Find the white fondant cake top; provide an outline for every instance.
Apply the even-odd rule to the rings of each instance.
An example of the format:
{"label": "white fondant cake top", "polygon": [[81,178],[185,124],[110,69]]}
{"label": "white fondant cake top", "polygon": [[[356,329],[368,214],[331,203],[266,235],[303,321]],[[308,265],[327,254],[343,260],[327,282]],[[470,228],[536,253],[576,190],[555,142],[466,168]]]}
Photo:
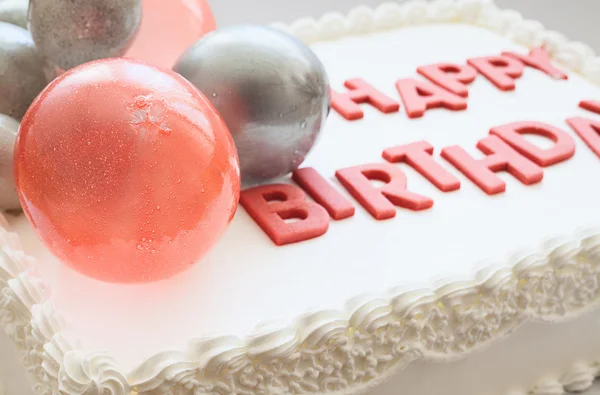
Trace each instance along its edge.
{"label": "white fondant cake top", "polygon": [[[567,126],[564,119],[578,115],[600,118],[577,108],[581,99],[600,99],[600,89],[572,70],[583,70],[595,78],[595,61],[585,46],[562,43],[560,36],[547,34],[544,43],[555,45],[553,57],[568,65],[569,81],[558,81],[527,67],[514,92],[501,92],[480,75],[470,86],[467,111],[429,110],[422,119],[408,119],[403,106],[399,112],[385,115],[364,104],[365,118],[351,123],[332,111],[324,133],[306,161],[348,197],[333,175],[340,168],[381,161],[381,151],[391,146],[425,140],[435,147],[436,159],[462,182],[460,191],[442,193],[413,170],[404,166],[410,190],[435,200],[434,208],[419,213],[399,208],[395,219],[376,221],[353,199],[357,213],[351,218],[330,224],[329,231],[321,238],[277,248],[241,207],[225,237],[200,264],[178,277],[161,283],[142,285],[110,285],[84,278],[58,262],[40,244],[23,217],[11,219],[14,230],[21,236],[24,251],[38,259],[40,276],[52,292],[52,301],[68,322],[61,334],[50,307],[35,306],[33,337],[41,340],[45,358],[60,358],[43,369],[61,380],[67,394],[77,393],[77,388],[110,383],[113,394],[129,393],[126,376],[139,393],[162,393],[154,388],[186,385],[184,372],[199,370],[203,381],[213,376],[235,375],[235,385],[248,386],[235,369],[236,363],[298,352],[334,332],[350,336],[361,322],[368,334],[391,320],[389,299],[355,298],[361,294],[400,295],[398,288],[416,292],[395,300],[394,305],[409,309],[419,300],[435,301],[432,292],[437,289],[436,296],[478,293],[478,285],[493,274],[490,287],[519,284],[510,295],[531,291],[513,275],[511,255],[523,247],[530,254],[550,238],[573,234],[579,228],[600,223],[600,185],[591,181],[600,177],[600,161]],[[526,53],[528,48],[478,26],[455,23],[441,23],[352,36],[314,43],[312,47],[325,64],[333,88],[341,91],[345,79],[359,77],[399,101],[394,82],[402,77],[417,77],[416,67],[439,62],[464,63],[468,58],[498,54],[508,50]],[[543,182],[526,187],[507,174],[500,175],[507,183],[506,192],[492,197],[484,193],[437,155],[448,145],[459,145],[476,157],[482,155],[473,147],[493,126],[528,120],[548,123],[567,131],[577,141],[574,158],[546,169]],[[563,316],[592,306],[597,291],[590,286],[590,293],[564,296],[577,302],[564,312],[544,308],[553,291],[532,303],[541,311],[526,308],[504,318],[505,326],[488,330],[499,336],[529,316]],[[24,274],[6,287],[7,300],[15,304],[15,327],[23,327],[37,298],[38,284]],[[510,30],[509,36],[533,44],[546,34],[540,26],[493,9],[488,25],[501,31]],[[359,31],[373,27],[372,13],[359,9],[346,19],[336,16],[319,31],[324,37],[341,36],[335,28]],[[406,23],[459,19],[438,14],[443,8],[414,6],[402,7]],[[579,247],[576,242],[560,248],[559,257],[566,262],[596,245]],[[74,349],[101,350],[116,358],[118,370],[102,354],[68,351],[64,337],[81,341]],[[291,27],[312,41],[321,38],[306,20]],[[259,322],[280,322],[263,336],[249,336]],[[407,362],[433,350],[415,348],[405,355],[398,349]],[[241,337],[199,343],[192,340],[222,334]],[[491,261],[508,270],[477,272],[483,268],[490,268]],[[305,312],[331,310],[345,313],[327,312],[301,319]],[[186,350],[149,359],[153,355],[164,350]],[[228,366],[228,371],[211,371],[209,364]],[[577,260],[577,270],[588,271],[587,261]],[[395,15],[382,7],[378,17]],[[143,362],[143,367],[129,376],[124,375]],[[523,270],[539,261],[530,259]],[[539,262],[547,263],[548,255],[542,255]],[[385,17],[378,22],[388,28]]]}
{"label": "white fondant cake top", "polygon": [[[437,288],[437,280],[471,280],[476,271],[495,259],[502,262],[519,249],[539,245],[548,238],[571,233],[584,226],[600,222],[600,184],[591,180],[600,179],[600,160],[578,139],[574,158],[545,170],[545,178],[539,185],[525,186],[508,174],[501,175],[507,183],[506,193],[489,197],[437,155],[443,147],[458,144],[477,157],[483,155],[474,148],[478,140],[486,136],[491,127],[517,121],[541,121],[571,132],[564,119],[578,114],[597,118],[578,109],[579,100],[600,98],[600,90],[572,72],[567,81],[553,79],[539,71],[527,67],[514,92],[502,92],[480,75],[471,86],[467,110],[455,112],[443,109],[429,110],[422,119],[409,119],[404,111],[386,115],[364,104],[365,119],[349,122],[332,110],[321,138],[305,163],[314,168],[346,194],[333,175],[338,168],[383,161],[381,154],[384,148],[425,140],[433,145],[438,161],[461,180],[461,190],[443,194],[412,169],[404,166],[410,191],[430,197],[436,202],[433,208],[419,213],[400,208],[395,218],[377,222],[356,201],[356,216],[331,224],[327,233],[320,238],[277,248],[241,207],[225,237],[204,260],[188,272],[172,280],[156,284],[131,286],[105,284],[82,277],[59,263],[31,237],[24,240],[25,248],[43,263],[40,268],[50,284],[58,310],[62,311],[85,348],[110,351],[118,360],[131,368],[159,350],[184,348],[190,339],[216,334],[248,335],[262,321],[289,322],[305,312],[343,308],[347,300],[365,293],[382,294],[395,287]],[[508,50],[525,53],[529,50],[482,28],[458,24],[413,27],[315,44],[311,47],[325,64],[333,88],[342,91],[345,79],[360,77],[391,97],[400,100],[394,84],[399,78],[416,77],[416,67],[440,62],[463,63],[469,58],[498,54]],[[547,144],[541,137],[537,143]]]}

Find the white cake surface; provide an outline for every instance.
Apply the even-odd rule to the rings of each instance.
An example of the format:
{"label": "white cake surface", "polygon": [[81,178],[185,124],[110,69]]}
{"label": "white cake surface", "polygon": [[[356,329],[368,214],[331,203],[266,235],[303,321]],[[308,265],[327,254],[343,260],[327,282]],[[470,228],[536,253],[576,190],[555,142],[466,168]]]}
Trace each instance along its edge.
{"label": "white cake surface", "polygon": [[[369,292],[380,296],[395,287],[437,289],[436,281],[472,280],[476,270],[498,261],[501,266],[513,264],[511,256],[523,249],[528,253],[536,252],[545,242],[556,237],[573,236],[580,229],[600,223],[600,182],[600,159],[577,138],[574,158],[546,169],[542,183],[527,187],[509,175],[500,175],[507,182],[506,193],[488,196],[441,158],[439,162],[461,180],[461,190],[443,194],[419,174],[406,167],[409,190],[433,198],[436,204],[429,211],[415,212],[400,208],[395,218],[378,222],[359,205],[353,218],[332,223],[325,236],[281,248],[275,245],[241,207],[225,236],[209,255],[192,269],[174,279],[160,283],[134,286],[102,283],[81,276],[54,259],[29,230],[25,217],[15,221],[27,252],[44,264],[39,267],[53,294],[53,299],[85,349],[109,350],[125,367],[133,368],[158,351],[185,348],[190,339],[212,335],[248,336],[261,321],[288,323],[304,313],[317,310],[342,310],[349,299]],[[457,112],[440,109],[427,111],[422,119],[408,119],[404,111],[386,115],[364,105],[365,119],[350,122],[332,111],[321,138],[306,162],[342,190],[334,177],[336,169],[381,161],[384,148],[427,139],[438,151],[455,143],[477,156],[476,142],[487,135],[491,127],[517,121],[541,121],[569,131],[564,119],[578,115],[600,118],[578,109],[579,100],[600,98],[600,89],[571,72],[567,81],[557,81],[536,70],[527,67],[514,92],[501,92],[481,76],[470,86],[469,109]],[[330,75],[332,87],[340,89],[346,79],[360,76],[391,97],[398,97],[394,84],[397,79],[414,76],[418,66],[442,62],[464,62],[467,58],[497,54],[506,50],[524,52],[528,50],[482,28],[464,25],[443,24],[417,27],[312,45]],[[436,43],[424,48],[424,43]]]}
{"label": "white cake surface", "polygon": [[[503,338],[525,321],[558,321],[594,309],[600,296],[600,287],[584,278],[600,279],[600,235],[593,227],[600,225],[600,160],[564,121],[577,115],[600,121],[600,116],[578,108],[580,100],[600,100],[600,88],[581,74],[586,68],[587,48],[577,44],[561,52],[560,39],[524,21],[506,16],[501,25],[480,23],[459,23],[459,15],[431,23],[432,4],[428,22],[322,41],[308,35],[312,48],[325,65],[333,89],[344,92],[343,81],[359,77],[401,103],[394,83],[401,78],[419,78],[416,67],[443,62],[464,64],[467,59],[510,51],[526,54],[532,45],[546,44],[558,67],[566,71],[569,80],[555,80],[537,70],[526,67],[513,92],[501,92],[480,74],[470,86],[467,111],[430,110],[420,119],[408,119],[404,104],[398,113],[384,114],[364,103],[364,119],[350,122],[332,110],[321,137],[303,166],[312,166],[357,206],[354,217],[331,223],[325,236],[278,248],[241,207],[226,234],[210,254],[189,271],[167,281],[142,285],[105,284],[82,276],[56,260],[40,242],[24,217],[8,217],[12,230],[18,234],[25,252],[37,259],[37,271],[57,312],[66,320],[60,333],[76,349],[98,351],[113,357],[119,374],[101,364],[81,376],[75,369],[92,354],[71,354],[64,361],[68,377],[84,386],[88,376],[110,377],[116,382],[129,381],[121,392],[113,388],[111,394],[127,393],[129,383],[140,393],[161,393],[156,386],[178,385],[172,374],[199,369],[201,378],[219,381],[227,372],[197,367],[212,363],[232,369],[236,362],[259,363],[277,356],[287,366],[291,353],[313,348],[323,350],[322,339],[335,345],[332,332],[351,337],[355,331],[374,337],[377,329],[423,319],[433,310],[471,309],[485,299],[484,317],[452,315],[447,328],[433,326],[431,337],[412,333],[390,361],[380,361],[370,374],[383,376],[411,359],[456,360],[470,351]],[[576,151],[572,159],[544,169],[543,182],[527,187],[505,172],[500,175],[506,184],[506,192],[490,197],[438,155],[443,147],[459,145],[475,157],[484,157],[474,146],[492,127],[518,121],[542,121],[564,130],[575,139]],[[349,195],[334,177],[336,169],[381,161],[384,148],[425,140],[435,147],[435,159],[461,181],[461,189],[445,194],[411,168],[400,164],[407,176],[409,190],[432,198],[435,203],[432,209],[416,212],[399,208],[395,218],[378,222]],[[549,273],[548,290],[526,287],[532,282]],[[600,357],[600,339],[586,349],[584,358]],[[539,296],[540,300],[521,310],[510,303]],[[473,336],[462,325],[477,327],[479,321],[494,320]],[[360,28],[360,15],[374,16],[361,8],[348,18]],[[337,14],[330,15],[327,34],[334,35]],[[342,389],[333,385],[304,392],[330,392]],[[531,141],[547,147],[548,142],[539,137]],[[300,33],[310,31],[301,23],[295,27]],[[284,394],[290,378],[279,384]],[[568,360],[561,374],[577,361]],[[74,387],[65,387],[66,394],[77,393]],[[576,273],[571,280],[562,269]],[[491,16],[502,11],[490,7]],[[376,23],[367,19],[365,29]],[[369,381],[361,375],[355,382]],[[257,324],[270,323],[257,331]]]}

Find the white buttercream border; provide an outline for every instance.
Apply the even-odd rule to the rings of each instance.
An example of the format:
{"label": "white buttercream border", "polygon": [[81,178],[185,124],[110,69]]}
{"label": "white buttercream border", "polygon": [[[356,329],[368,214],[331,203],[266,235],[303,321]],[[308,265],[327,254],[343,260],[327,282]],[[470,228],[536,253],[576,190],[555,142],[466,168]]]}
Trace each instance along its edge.
{"label": "white buttercream border", "polygon": [[[414,360],[446,360],[460,358],[510,333],[526,320],[556,321],[581,314],[600,304],[600,231],[586,231],[561,240],[554,240],[537,253],[521,255],[502,265],[492,265],[475,274],[474,278],[440,284],[436,290],[391,291],[387,296],[361,296],[349,301],[345,311],[322,311],[299,317],[292,325],[281,327],[262,326],[249,338],[225,337],[202,339],[191,342],[187,350],[162,353],[151,358],[130,374],[124,373],[113,359],[103,354],[86,352],[73,347],[62,334],[62,326],[35,271],[35,262],[23,252],[17,235],[8,231],[8,223],[0,217],[0,323],[22,352],[24,364],[34,379],[36,391],[42,394],[129,395],[187,394],[333,393],[349,392],[373,386]],[[544,46],[555,61],[596,83],[600,83],[600,60],[586,44],[569,41],[559,33],[545,30],[539,22],[524,19],[517,11],[501,10],[486,0],[439,0],[428,2],[418,0],[402,4],[387,2],[374,9],[360,6],[346,14],[328,13],[319,19],[303,18],[290,25],[274,24],[309,44],[349,36],[419,24],[447,22],[469,23],[490,29],[527,46]],[[556,381],[564,391],[583,387],[581,369],[572,380]],[[596,377],[597,364],[589,367]]]}
{"label": "white buttercream border", "polygon": [[569,370],[559,377],[544,377],[527,390],[519,389],[512,389],[505,395],[561,395],[569,393],[581,393],[589,390],[600,375],[600,360],[590,362],[577,362],[573,364]]}

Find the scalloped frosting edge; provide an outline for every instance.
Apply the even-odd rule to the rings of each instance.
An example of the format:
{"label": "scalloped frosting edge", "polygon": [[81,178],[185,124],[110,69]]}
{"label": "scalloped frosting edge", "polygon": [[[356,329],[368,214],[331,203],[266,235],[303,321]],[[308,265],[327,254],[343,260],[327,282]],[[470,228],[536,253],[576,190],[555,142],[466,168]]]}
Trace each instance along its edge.
{"label": "scalloped frosting edge", "polygon": [[[33,380],[34,389],[38,394],[93,395],[125,395],[267,393],[345,393],[370,388],[414,361],[419,359],[445,361],[461,358],[509,334],[527,320],[559,321],[580,315],[600,304],[600,230],[585,230],[569,237],[550,241],[538,252],[521,254],[502,264],[487,265],[470,279],[440,282],[435,289],[392,290],[385,295],[363,295],[349,300],[344,311],[319,311],[301,316],[290,325],[264,325],[248,338],[217,337],[192,340],[186,350],[163,352],[150,358],[129,374],[124,373],[115,360],[106,354],[84,351],[71,344],[62,331],[64,325],[52,305],[45,286],[36,272],[36,262],[23,251],[18,236],[10,231],[7,220],[0,213],[0,324],[22,353],[24,366]],[[524,45],[545,47],[554,61],[600,85],[600,59],[587,44],[568,41],[562,34],[546,30],[539,22],[525,19],[516,11],[498,9],[492,2],[484,0],[415,0],[402,4],[387,2],[373,9],[363,6],[356,7],[347,14],[329,13],[318,19],[302,18],[290,25],[276,24],[272,25],[311,44],[356,35],[422,24],[460,22],[487,28]],[[579,364],[561,380],[542,381],[530,392],[538,395],[557,394],[588,386],[590,376],[598,376],[599,364]],[[561,304],[554,303],[557,292],[563,295]]]}
{"label": "scalloped frosting edge", "polygon": [[310,45],[342,38],[431,23],[466,23],[489,29],[520,44],[532,47],[544,46],[555,61],[571,70],[581,74],[592,82],[600,84],[600,57],[596,57],[592,48],[583,42],[570,41],[561,33],[545,29],[539,21],[524,18],[518,11],[507,9],[500,9],[490,0],[436,0],[429,2],[422,0],[414,0],[401,4],[394,2],[385,2],[373,9],[366,6],[358,6],[349,11],[346,16],[338,12],[326,13],[317,19],[310,17],[301,18],[290,24],[274,23],[270,26],[295,36]]}
{"label": "scalloped frosting edge", "polygon": [[513,389],[508,391],[505,395],[561,395],[569,393],[581,393],[586,391],[591,388],[597,378],[600,377],[600,359],[589,363],[580,361],[576,362],[560,377],[544,377],[527,390],[519,389]]}

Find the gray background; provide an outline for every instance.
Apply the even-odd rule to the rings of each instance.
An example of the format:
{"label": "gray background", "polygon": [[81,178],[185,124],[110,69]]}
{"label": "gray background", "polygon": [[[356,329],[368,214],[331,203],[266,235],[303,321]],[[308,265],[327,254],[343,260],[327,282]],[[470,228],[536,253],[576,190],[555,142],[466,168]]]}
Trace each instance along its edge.
{"label": "gray background", "polygon": [[[240,23],[259,23],[282,22],[290,23],[298,18],[308,16],[317,17],[328,11],[338,11],[345,12],[355,6],[362,4],[375,6],[379,4],[385,0],[209,0],[219,25],[223,26]],[[539,20],[549,29],[560,31],[572,40],[582,41],[592,46],[596,52],[600,54],[600,26],[598,22],[600,15],[600,0],[495,0],[498,7],[515,9],[519,11],[527,18]]]}
{"label": "gray background", "polygon": [[[322,14],[329,11],[347,12],[350,8],[362,4],[375,6],[379,4],[385,0],[235,0],[209,0],[213,10],[219,26],[225,26],[240,23],[260,23],[281,22],[290,23],[298,18],[308,16],[318,17]],[[496,4],[503,8],[511,8],[520,11],[526,18],[535,19],[542,22],[549,29],[556,30],[564,34],[572,40],[582,41],[592,46],[596,52],[600,54],[600,26],[598,22],[600,15],[600,0],[496,0]],[[600,395],[600,384],[596,384],[586,395]]]}

